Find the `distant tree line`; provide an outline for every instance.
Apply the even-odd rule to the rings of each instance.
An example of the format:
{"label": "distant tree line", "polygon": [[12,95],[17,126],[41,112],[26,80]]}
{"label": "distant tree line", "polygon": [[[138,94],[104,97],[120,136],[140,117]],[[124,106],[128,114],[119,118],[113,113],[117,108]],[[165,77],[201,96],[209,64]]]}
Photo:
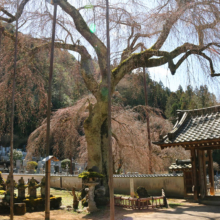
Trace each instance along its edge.
{"label": "distant tree line", "polygon": [[[165,87],[161,81],[157,82],[151,79],[150,75],[147,72],[146,77],[148,92],[148,104],[149,106],[161,109],[164,113],[166,117],[172,121],[174,121],[176,116],[176,110],[196,109],[206,107],[212,106],[217,104],[216,97],[213,93],[211,93],[206,85],[202,85],[198,88],[197,86],[195,89],[189,84],[184,92],[183,87],[180,85],[177,91],[173,92],[167,87]],[[125,106],[129,106],[133,107],[139,105],[145,105],[143,72],[136,72],[136,73],[132,73],[125,76],[118,85],[116,89],[115,102],[121,104]]]}

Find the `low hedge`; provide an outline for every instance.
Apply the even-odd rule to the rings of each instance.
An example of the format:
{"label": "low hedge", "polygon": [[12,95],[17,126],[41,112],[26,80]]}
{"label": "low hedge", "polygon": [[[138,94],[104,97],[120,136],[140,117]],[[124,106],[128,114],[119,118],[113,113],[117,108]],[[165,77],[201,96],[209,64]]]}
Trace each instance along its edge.
{"label": "low hedge", "polygon": [[[37,211],[44,211],[45,209],[45,198],[41,198],[42,197],[38,198],[27,198],[22,201],[25,203],[26,203],[26,208],[28,212]],[[50,199],[50,209],[59,209],[60,207],[62,198],[60,197],[55,197],[51,196]]]}
{"label": "low hedge", "polygon": [[[18,199],[18,197],[14,197],[14,203],[26,203],[26,210],[27,212],[44,211],[45,209],[45,198],[40,198],[42,197],[36,198],[28,197],[25,199]],[[61,204],[62,199],[61,197],[57,197],[51,196],[50,199],[50,208],[51,210],[55,209],[59,209]],[[8,214],[8,210],[9,206],[6,206],[1,203],[0,204],[0,214]],[[10,212],[10,209],[9,210]]]}

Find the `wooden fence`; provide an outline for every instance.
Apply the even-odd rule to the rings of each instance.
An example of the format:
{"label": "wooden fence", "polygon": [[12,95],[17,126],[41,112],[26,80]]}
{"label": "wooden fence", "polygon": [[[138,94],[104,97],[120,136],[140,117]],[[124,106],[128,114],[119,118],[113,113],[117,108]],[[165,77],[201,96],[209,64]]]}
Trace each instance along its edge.
{"label": "wooden fence", "polygon": [[165,196],[160,196],[144,198],[135,198],[129,197],[115,196],[114,198],[115,202],[115,206],[119,206],[132,209],[143,209],[156,208],[160,208],[165,206],[164,200],[166,199]]}

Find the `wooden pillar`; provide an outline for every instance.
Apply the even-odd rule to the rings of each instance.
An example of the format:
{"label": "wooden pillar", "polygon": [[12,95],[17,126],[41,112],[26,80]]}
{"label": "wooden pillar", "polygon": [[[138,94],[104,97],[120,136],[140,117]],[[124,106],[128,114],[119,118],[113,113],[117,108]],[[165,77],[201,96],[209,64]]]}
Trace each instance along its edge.
{"label": "wooden pillar", "polygon": [[214,176],[213,161],[212,154],[212,150],[208,150],[207,152],[209,160],[208,164],[209,174],[209,181],[211,185],[210,190],[210,195],[214,195],[213,196],[215,195],[214,186]]}
{"label": "wooden pillar", "polygon": [[200,190],[200,194],[202,199],[205,198],[206,194],[206,185],[204,167],[204,151],[200,150],[198,150],[198,154],[199,166],[199,174]]}
{"label": "wooden pillar", "polygon": [[49,161],[46,161],[46,179],[45,194],[45,220],[50,220],[50,180],[51,164],[51,160],[47,160]]}
{"label": "wooden pillar", "polygon": [[130,195],[133,199],[135,195],[134,188],[134,178],[130,178]]}
{"label": "wooden pillar", "polygon": [[204,179],[205,192],[205,196],[208,196],[207,184],[206,175],[206,159],[205,152],[203,149],[202,153],[203,161],[203,165]]}
{"label": "wooden pillar", "polygon": [[186,174],[184,170],[183,174],[184,182],[184,197],[188,196],[187,195],[187,191],[186,180]]}
{"label": "wooden pillar", "polygon": [[191,150],[191,154],[192,170],[192,174],[194,189],[194,200],[197,201],[198,199],[198,188],[197,179],[197,175],[196,160],[196,154],[195,149],[193,149]]}

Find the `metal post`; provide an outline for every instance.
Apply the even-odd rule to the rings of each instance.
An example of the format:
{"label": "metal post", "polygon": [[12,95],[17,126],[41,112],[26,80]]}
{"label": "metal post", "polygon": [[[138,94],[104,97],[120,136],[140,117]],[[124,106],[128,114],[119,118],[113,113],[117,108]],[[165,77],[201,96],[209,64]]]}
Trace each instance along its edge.
{"label": "metal post", "polygon": [[[54,3],[54,13],[52,31],[52,39],[51,48],[50,63],[49,80],[48,97],[47,116],[47,124],[46,143],[46,155],[48,158],[50,151],[50,125],[51,107],[51,92],[52,82],[53,70],[54,52],[55,33],[56,23],[57,7],[57,3]],[[46,176],[45,199],[45,220],[49,220],[50,218],[50,161],[47,160],[46,163]]]}
{"label": "metal post", "polygon": [[107,76],[108,82],[108,118],[107,116],[108,124],[108,137],[109,161],[109,185],[110,203],[110,219],[113,220],[114,220],[115,213],[114,208],[114,197],[113,178],[113,170],[112,151],[112,143],[111,136],[112,138],[111,127],[111,79],[110,60],[110,43],[109,24],[109,2],[110,1],[106,0],[106,23],[107,29],[106,27],[107,33],[106,32],[107,38],[107,72],[108,78]]}
{"label": "metal post", "polygon": [[[14,216],[14,188],[13,171],[13,148],[14,130],[14,106],[15,88],[15,81],[16,71],[17,57],[17,53],[18,35],[18,17],[16,17],[16,33],[15,44],[14,61],[14,67],[13,78],[12,97],[11,115],[11,124],[10,141],[10,187],[11,185],[10,194],[10,220],[13,220]],[[18,0],[17,1],[17,10],[18,8]]]}
{"label": "metal post", "polygon": [[[148,106],[148,99],[147,86],[146,77],[145,66],[143,69],[144,85],[145,102],[146,110],[146,115],[147,129],[148,139],[149,155],[149,172],[150,174],[153,173],[152,170],[152,148],[151,141],[150,132],[149,117],[149,113],[147,108]],[[143,47],[142,50],[143,52]]]}

